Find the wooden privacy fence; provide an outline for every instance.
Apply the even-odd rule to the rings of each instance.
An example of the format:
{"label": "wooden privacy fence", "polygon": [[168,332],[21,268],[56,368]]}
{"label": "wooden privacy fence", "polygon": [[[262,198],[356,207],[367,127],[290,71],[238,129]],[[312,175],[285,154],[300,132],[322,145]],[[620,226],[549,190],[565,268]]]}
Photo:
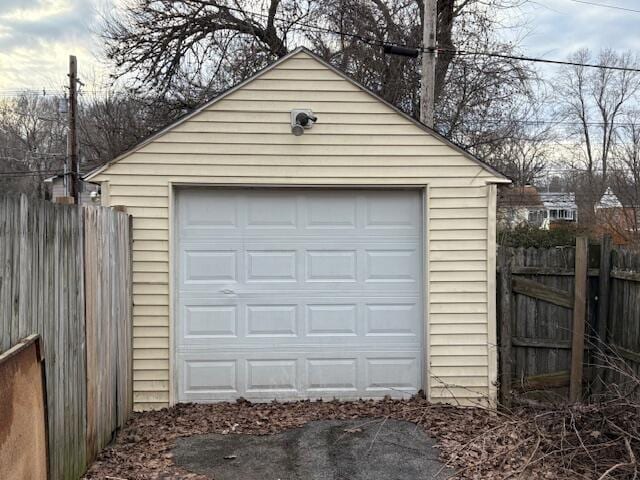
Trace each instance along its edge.
{"label": "wooden privacy fence", "polygon": [[508,406],[513,390],[551,390],[575,402],[584,394],[598,393],[606,383],[618,383],[623,380],[607,369],[595,368],[595,364],[600,362],[603,351],[613,352],[623,358],[636,373],[640,373],[640,255],[620,248],[612,249],[610,238],[606,237],[601,244],[588,248],[586,239],[578,239],[577,247],[559,247],[547,249],[525,248],[500,248],[498,254],[498,317],[500,345],[501,401]]}
{"label": "wooden privacy fence", "polygon": [[49,202],[21,197],[0,196],[0,354],[31,334],[41,335],[46,375],[50,469],[51,479],[76,479],[84,473],[87,465],[110,439],[114,430],[123,424],[132,407],[131,368],[131,254],[130,219],[128,215],[105,208],[53,204]]}
{"label": "wooden privacy fence", "polygon": [[[600,321],[600,334],[605,344],[611,346],[615,351],[626,363],[633,373],[640,379],[640,255],[624,249],[614,249],[610,255],[610,266],[609,275],[602,275],[607,278],[607,296],[601,295],[605,303],[604,310],[609,314]],[[603,379],[605,384],[613,383],[622,385],[626,380],[612,369],[608,369],[598,375]]]}

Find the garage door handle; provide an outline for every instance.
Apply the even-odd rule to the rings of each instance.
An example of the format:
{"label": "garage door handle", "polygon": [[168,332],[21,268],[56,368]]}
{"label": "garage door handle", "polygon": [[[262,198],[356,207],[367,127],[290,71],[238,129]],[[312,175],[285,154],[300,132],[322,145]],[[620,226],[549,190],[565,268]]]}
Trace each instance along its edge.
{"label": "garage door handle", "polygon": [[235,294],[235,291],[231,289],[224,289],[220,291],[220,292],[227,295]]}

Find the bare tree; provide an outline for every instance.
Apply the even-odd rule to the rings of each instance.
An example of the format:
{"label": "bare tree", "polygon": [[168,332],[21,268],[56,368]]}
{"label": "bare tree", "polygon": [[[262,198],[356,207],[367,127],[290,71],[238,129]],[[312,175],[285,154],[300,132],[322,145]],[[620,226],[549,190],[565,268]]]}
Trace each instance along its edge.
{"label": "bare tree", "polygon": [[66,153],[66,142],[64,122],[58,111],[59,99],[55,97],[41,96],[26,93],[17,97],[4,100],[0,105],[0,190],[22,192],[41,196],[45,194],[42,179],[61,171]]}
{"label": "bare tree", "polygon": [[[274,0],[253,2],[233,0],[130,0],[122,14],[113,16],[106,22],[107,56],[116,62],[117,75],[134,76],[138,86],[161,92],[164,101],[176,101],[181,106],[193,107],[204,99],[249,76],[273,59],[282,56],[294,45],[305,44],[363,84],[412,116],[417,117],[419,110],[420,65],[415,59],[385,55],[382,48],[384,42],[420,47],[424,6],[423,0],[323,0]],[[437,22],[439,45],[444,51],[438,55],[436,78],[436,128],[452,140],[488,159],[519,130],[509,120],[515,99],[521,99],[531,93],[529,81],[535,73],[516,60],[489,57],[482,54],[455,56],[454,49],[511,53],[515,47],[497,40],[495,11],[518,4],[518,0],[439,0]]]}
{"label": "bare tree", "polygon": [[[67,115],[59,112],[59,105],[65,98],[35,95],[28,93],[14,98],[4,99],[0,105],[0,191],[32,194],[43,197],[47,194],[42,179],[64,172],[67,152]],[[81,172],[85,172],[114,158],[166,124],[175,117],[175,112],[170,105],[126,92],[109,91],[105,93],[81,95],[79,105],[78,123],[81,164]]]}
{"label": "bare tree", "polygon": [[[569,125],[566,132],[574,142],[572,166],[579,171],[575,175],[576,195],[581,211],[582,220],[593,221],[594,207],[606,189],[612,154],[617,137],[619,119],[623,117],[630,106],[636,101],[640,86],[640,75],[636,72],[616,70],[608,68],[592,68],[580,65],[565,68],[558,80],[558,102]],[[633,67],[638,65],[638,58],[631,53],[618,54],[610,50],[602,50],[594,61],[605,67]],[[594,59],[590,50],[582,50],[569,58],[577,64],[593,63]]]}
{"label": "bare tree", "polygon": [[109,90],[98,95],[83,96],[79,106],[78,124],[81,159],[81,167],[83,171],[87,171],[116,157],[156,131],[171,121],[175,115],[172,105],[154,101],[154,99],[135,95],[130,92],[120,92],[113,90]]}
{"label": "bare tree", "polygon": [[614,147],[612,157],[612,167],[609,176],[608,183],[621,204],[608,208],[604,213],[609,229],[625,242],[640,246],[640,112],[635,110],[624,116],[624,124],[617,130],[617,141]]}
{"label": "bare tree", "polygon": [[[274,0],[253,3],[228,0],[130,0],[121,11],[107,17],[104,33],[107,43],[106,54],[115,64],[117,76],[125,74],[132,75],[140,87],[157,89],[163,95],[177,86],[182,88],[186,85],[201,87],[215,92],[225,88],[240,77],[246,77],[271,61],[288,53],[287,37],[297,23],[311,16],[314,1]],[[229,59],[237,54],[241,57],[250,53],[251,58],[244,69],[229,68]]]}

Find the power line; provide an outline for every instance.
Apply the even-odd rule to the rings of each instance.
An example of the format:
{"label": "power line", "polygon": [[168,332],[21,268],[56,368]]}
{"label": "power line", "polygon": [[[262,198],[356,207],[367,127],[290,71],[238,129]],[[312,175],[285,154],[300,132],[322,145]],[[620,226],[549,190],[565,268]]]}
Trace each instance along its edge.
{"label": "power line", "polygon": [[[542,120],[530,120],[510,119],[488,118],[484,117],[476,123],[513,123],[535,125],[544,124],[555,125],[559,125],[582,126],[586,124],[588,126],[602,126],[606,125],[611,126],[623,126],[636,127],[640,128],[640,124],[628,122],[615,122],[611,123],[599,122],[586,122],[583,124],[582,122],[546,119]],[[472,122],[475,120],[466,120]]]}
{"label": "power line", "polygon": [[620,6],[616,5],[611,5],[594,2],[589,1],[585,0],[567,0],[576,3],[584,4],[599,7],[612,9],[636,13],[640,13],[640,10]]}
{"label": "power line", "polygon": [[549,59],[515,55],[501,54],[488,52],[472,51],[449,49],[438,49],[435,51],[442,52],[448,52],[457,55],[474,55],[516,60],[541,63],[561,65],[585,67],[619,71],[640,73],[640,68],[625,67],[619,66],[604,65]]}
{"label": "power line", "polygon": [[[449,53],[455,55],[473,55],[524,61],[559,65],[574,66],[640,73],[640,68],[594,64],[559,60],[517,55],[511,55],[492,52],[461,50],[436,47],[435,50],[438,53]],[[428,51],[435,51],[419,46],[414,46],[385,41],[364,37],[358,34],[322,27],[317,25],[299,22],[294,22],[294,25],[302,26],[319,32],[351,37],[370,45],[379,47],[392,46],[415,50],[416,54]],[[249,14],[258,16],[264,18],[269,18],[269,15],[251,11],[247,12],[239,8],[229,7],[218,7],[227,10],[241,13],[245,15]],[[280,17],[274,16],[274,20],[285,22],[288,21]],[[579,0],[582,2],[587,0]]]}
{"label": "power line", "polygon": [[[518,60],[526,62],[545,63],[555,65],[580,66],[578,67],[598,68],[606,70],[614,70],[628,72],[635,72],[640,73],[640,68],[624,67],[613,65],[602,65],[594,63],[585,63],[534,57],[522,55],[510,55],[501,53],[451,49],[442,48],[436,47],[435,51],[439,53],[449,53],[455,55],[474,55],[514,60]],[[403,44],[367,38],[355,33],[341,31],[306,23],[297,22],[293,25],[301,26],[321,32],[350,37],[373,46],[382,47],[389,45],[414,50],[416,54],[434,50],[418,46],[404,45]],[[224,9],[245,14],[250,14],[265,18],[269,18],[267,14],[256,12],[247,12],[239,8],[229,7],[224,7]],[[281,21],[288,21],[280,17],[274,17],[274,20]]]}

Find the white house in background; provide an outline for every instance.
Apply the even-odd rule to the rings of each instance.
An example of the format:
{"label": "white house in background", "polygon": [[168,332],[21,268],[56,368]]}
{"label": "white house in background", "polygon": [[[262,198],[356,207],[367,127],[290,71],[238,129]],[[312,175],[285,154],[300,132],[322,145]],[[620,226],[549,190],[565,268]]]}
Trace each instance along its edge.
{"label": "white house in background", "polygon": [[539,194],[544,208],[544,219],[542,223],[542,228],[548,229],[550,224],[556,221],[573,222],[577,222],[578,218],[578,208],[575,199],[575,193],[571,192],[543,192]]}
{"label": "white house in background", "polygon": [[578,217],[577,206],[574,193],[552,193],[538,192],[534,186],[529,185],[522,187],[509,187],[502,189],[498,203],[499,218],[501,223],[511,227],[526,224],[547,230],[552,222],[576,222]]}

